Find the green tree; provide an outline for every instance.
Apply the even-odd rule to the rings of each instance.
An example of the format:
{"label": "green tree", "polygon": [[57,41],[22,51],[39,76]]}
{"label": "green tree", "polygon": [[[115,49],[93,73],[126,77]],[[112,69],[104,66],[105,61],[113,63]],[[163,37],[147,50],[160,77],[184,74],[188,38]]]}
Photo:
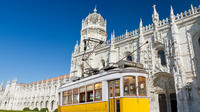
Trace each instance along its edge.
{"label": "green tree", "polygon": [[39,111],[39,109],[37,107],[32,110],[33,111]]}
{"label": "green tree", "polygon": [[29,111],[31,110],[27,107],[26,107],[22,110],[25,111]]}
{"label": "green tree", "polygon": [[41,107],[40,112],[49,112],[48,108],[42,108]]}

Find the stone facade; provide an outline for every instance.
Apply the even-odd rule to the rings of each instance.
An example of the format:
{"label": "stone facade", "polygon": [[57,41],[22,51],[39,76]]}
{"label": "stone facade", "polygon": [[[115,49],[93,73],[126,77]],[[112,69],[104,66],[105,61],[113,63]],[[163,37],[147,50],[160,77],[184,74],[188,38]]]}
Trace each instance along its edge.
{"label": "stone facade", "polygon": [[8,81],[7,82],[5,89],[3,89],[3,83],[1,84],[0,89],[0,109],[13,110],[21,110],[26,107],[28,107],[31,109],[33,109],[37,107],[39,109],[43,108],[47,108],[51,111],[55,110],[57,107],[58,101],[58,97],[57,92],[60,85],[67,82],[69,78],[69,75],[63,75],[58,77],[57,77],[32,83],[28,84],[21,83],[17,83],[17,80],[13,80],[12,82]]}
{"label": "stone facade", "polygon": [[[130,32],[126,31],[126,33],[120,36],[115,36],[115,31],[111,35],[111,40],[107,40],[106,25],[106,19],[105,21],[95,8],[93,13],[88,15],[82,22],[80,45],[77,41],[71,60],[70,80],[81,78],[87,76],[85,73],[87,72],[88,68],[92,68],[101,70],[105,67],[117,62],[124,57],[126,57],[125,59],[143,64],[144,68],[149,73],[148,82],[148,95],[150,98],[150,108],[151,112],[166,112],[161,110],[164,109],[170,112],[177,109],[180,112],[199,112],[200,110],[200,37],[200,7],[195,7],[191,6],[189,10],[179,13],[175,15],[172,6],[171,8],[169,18],[161,20],[159,19],[159,15],[154,4],[153,8],[152,21],[153,23],[149,25],[143,26],[142,19],[140,21],[139,28]],[[103,41],[103,44],[98,45],[98,42],[88,41],[83,41],[92,38],[93,38],[99,41]],[[85,57],[90,57],[84,61]],[[96,48],[93,53],[94,46]],[[89,46],[87,48],[83,45]],[[147,42],[148,40],[148,44],[144,44]]]}
{"label": "stone facade", "polygon": [[[171,112],[176,108],[180,112],[200,112],[200,32],[200,7],[192,7],[188,10],[175,15],[172,6],[171,8],[169,18],[160,20],[155,4],[153,7],[152,24],[144,26],[141,19],[139,24],[139,28],[130,32],[126,31],[122,36],[115,36],[115,31],[111,35],[111,40],[107,40],[106,21],[97,11],[95,8],[93,13],[88,15],[85,19],[82,20],[82,24],[80,44],[77,42],[72,55],[71,62],[70,78],[71,80],[85,77],[88,68],[92,68],[101,70],[107,66],[109,66],[117,62],[123,58],[129,61],[137,62],[143,64],[144,68],[148,73],[148,95],[150,99],[150,108],[151,112],[166,112],[161,110],[162,108],[167,110],[167,112]],[[69,76],[65,75],[58,77],[29,84],[17,83],[15,79],[11,84],[8,80],[5,90],[3,89],[3,85],[0,86],[0,109],[7,109],[20,110],[25,107],[29,107],[32,109],[36,107],[41,108],[48,107],[51,111],[57,108],[58,99],[57,94],[57,90],[60,85],[67,82]],[[97,40],[91,41],[84,41],[92,38]],[[96,48],[93,53],[94,46]],[[88,47],[85,47],[86,43]]]}

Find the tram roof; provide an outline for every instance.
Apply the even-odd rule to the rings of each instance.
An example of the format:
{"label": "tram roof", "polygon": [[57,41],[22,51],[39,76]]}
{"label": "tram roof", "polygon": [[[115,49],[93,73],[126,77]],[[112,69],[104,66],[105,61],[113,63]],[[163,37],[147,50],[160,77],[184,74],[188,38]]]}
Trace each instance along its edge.
{"label": "tram roof", "polygon": [[60,85],[60,89],[63,88],[64,88],[71,85],[78,84],[79,83],[88,81],[94,79],[108,75],[120,73],[135,73],[148,74],[145,70],[141,69],[138,69],[130,67],[131,68],[118,68],[107,71],[100,72],[99,74],[94,75],[82,78],[82,79],[74,81],[75,82],[68,82],[64,84],[61,86]]}

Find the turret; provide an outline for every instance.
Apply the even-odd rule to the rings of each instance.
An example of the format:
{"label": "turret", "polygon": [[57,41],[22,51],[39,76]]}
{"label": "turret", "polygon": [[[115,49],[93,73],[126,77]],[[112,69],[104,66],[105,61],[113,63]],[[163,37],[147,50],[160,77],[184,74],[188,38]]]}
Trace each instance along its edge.
{"label": "turret", "polygon": [[153,9],[152,20],[154,24],[155,26],[156,24],[156,28],[157,27],[159,20],[159,14],[158,14],[156,9],[156,5],[153,5]]}
{"label": "turret", "polygon": [[[80,51],[82,52],[84,49],[84,44],[83,40],[90,38],[93,38],[98,40],[105,41],[107,40],[106,23],[106,19],[105,21],[104,19],[101,15],[97,13],[97,9],[95,8],[93,13],[88,15],[85,19],[82,20],[81,38],[80,45]],[[88,48],[93,48],[95,44],[96,43],[90,42],[88,43],[86,44],[88,44]]]}
{"label": "turret", "polygon": [[74,49],[74,54],[77,54],[79,52],[79,48],[78,41],[77,41],[75,46]]}
{"label": "turret", "polygon": [[111,64],[115,63],[117,60],[116,61],[117,57],[116,58],[117,54],[114,44],[115,38],[115,33],[113,30],[113,33],[111,35],[111,40],[110,49],[109,62]]}
{"label": "turret", "polygon": [[173,7],[171,6],[170,14],[171,28],[172,33],[178,33],[178,29],[176,24],[175,21],[175,17]]}
{"label": "turret", "polygon": [[0,87],[0,91],[4,90],[3,89],[3,82],[1,82]]}
{"label": "turret", "polygon": [[154,29],[154,44],[157,44],[155,45],[162,43],[161,40],[161,39],[160,35],[158,31],[159,21],[159,15],[156,9],[156,5],[153,5],[153,11],[152,18]]}
{"label": "turret", "polygon": [[140,42],[140,46],[143,42],[144,41],[143,37],[144,39],[143,34],[143,23],[141,18],[140,20],[139,28],[139,32],[140,40],[139,38]]}

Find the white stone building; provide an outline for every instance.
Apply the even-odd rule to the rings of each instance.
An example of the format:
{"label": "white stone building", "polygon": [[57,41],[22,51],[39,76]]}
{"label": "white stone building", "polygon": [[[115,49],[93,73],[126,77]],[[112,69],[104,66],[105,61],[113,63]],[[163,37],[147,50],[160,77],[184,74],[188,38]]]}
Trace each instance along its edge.
{"label": "white stone building", "polygon": [[[111,35],[111,40],[107,40],[106,21],[94,8],[94,12],[82,20],[82,24],[80,44],[78,42],[75,46],[74,53],[72,54],[71,63],[70,79],[72,80],[85,77],[85,74],[90,67],[95,68],[100,70],[105,67],[117,62],[125,56],[128,56],[124,59],[131,61],[142,63],[145,70],[149,73],[148,82],[148,95],[150,99],[150,108],[151,112],[200,112],[200,42],[200,7],[195,7],[191,6],[189,10],[176,14],[175,15],[172,6],[170,11],[169,9],[169,17],[162,20],[159,19],[159,15],[154,4],[153,8],[152,21],[153,23],[149,25],[143,26],[141,18],[138,29],[128,32],[127,30],[126,33],[120,36],[115,36],[114,31]],[[96,47],[97,42],[90,41],[84,41],[92,38],[98,41],[103,41],[104,43]],[[89,55],[90,55],[87,61],[82,61]],[[136,50],[133,54],[129,54],[135,50]],[[148,41],[148,44],[142,45]],[[84,45],[88,45],[87,49]],[[93,53],[94,46],[96,48]]]}
{"label": "white stone building", "polygon": [[13,110],[23,110],[23,108],[28,107],[31,109],[33,109],[37,107],[39,109],[43,108],[47,108],[51,111],[55,110],[57,108],[58,100],[58,96],[57,92],[60,85],[67,82],[69,78],[69,75],[63,75],[58,77],[57,77],[32,83],[29,84],[19,83],[18,84],[16,80],[11,81],[13,82],[7,81],[7,83],[5,89],[3,89],[3,82],[0,86],[0,109]]}
{"label": "white stone building", "polygon": [[[148,82],[148,95],[150,99],[150,108],[151,112],[176,112],[177,109],[180,112],[200,112],[200,36],[200,7],[193,7],[192,4],[190,9],[175,15],[172,6],[168,18],[161,20],[159,19],[159,15],[154,5],[153,9],[152,20],[153,23],[149,25],[143,26],[141,18],[139,25],[138,23],[139,28],[130,32],[126,31],[122,36],[115,36],[114,31],[111,35],[111,40],[107,40],[106,21],[95,9],[93,13],[88,15],[85,19],[82,20],[82,24],[80,44],[77,41],[71,60],[71,64],[70,79],[85,77],[85,73],[90,66],[99,70],[116,62],[126,56],[125,60],[137,62],[143,64],[145,70],[149,73]],[[51,110],[57,109],[57,90],[62,82],[67,82],[68,77],[66,75],[59,77],[41,81],[30,84],[22,84],[18,83],[14,80],[12,83],[8,82],[4,91],[2,86],[0,86],[0,109],[7,109],[20,110],[25,107],[29,107],[32,109],[36,107],[40,108],[47,107]],[[91,38],[95,39],[97,41],[101,40],[101,45],[96,47],[97,43],[93,41],[87,42],[83,41]],[[83,61],[84,58],[92,52],[94,47],[96,48],[87,61]],[[144,44],[147,40],[149,44]],[[83,46],[87,44],[87,49]],[[131,54],[134,50],[135,52]]]}

